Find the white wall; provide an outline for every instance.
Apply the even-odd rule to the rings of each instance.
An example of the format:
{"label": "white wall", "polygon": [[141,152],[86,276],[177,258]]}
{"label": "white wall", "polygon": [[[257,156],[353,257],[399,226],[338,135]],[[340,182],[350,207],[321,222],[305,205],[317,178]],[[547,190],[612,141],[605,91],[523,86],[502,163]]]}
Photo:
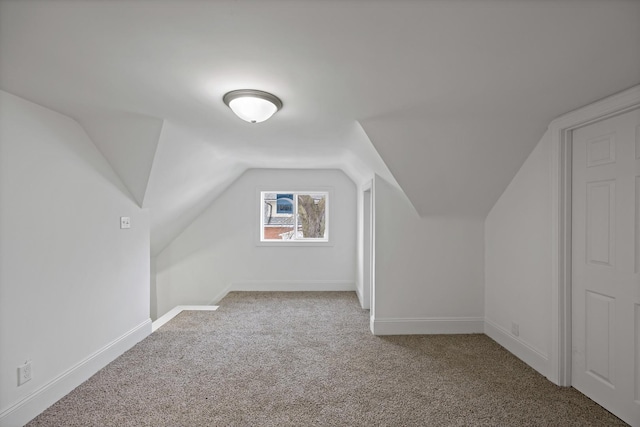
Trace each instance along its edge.
{"label": "white wall", "polygon": [[[149,316],[149,229],[147,212],[138,208],[111,168],[79,125],[69,118],[4,92],[0,93],[0,425],[21,425],[61,397],[151,331]],[[17,387],[17,365],[32,360],[33,380]],[[119,230],[119,216],[131,216],[132,229]]]}
{"label": "white wall", "polygon": [[[551,338],[551,229],[551,139],[548,131],[535,148],[488,215],[485,222],[485,299],[486,333],[540,372],[547,376],[549,347]],[[519,337],[512,334],[512,323],[519,324]]]}
{"label": "white wall", "polygon": [[[208,304],[216,301],[231,289],[283,289],[355,289],[356,263],[356,185],[340,170],[315,170],[253,169],[246,172],[223,193],[157,257],[156,271],[157,317],[162,315],[177,305]],[[330,246],[258,246],[259,216],[261,212],[259,190],[314,190],[329,187],[334,190],[330,198]]]}
{"label": "white wall", "polygon": [[157,258],[151,255],[150,264],[150,318],[155,321],[158,317],[157,312],[157,301],[156,268],[156,264]]}
{"label": "white wall", "polygon": [[432,217],[420,217],[404,194],[398,189],[377,175],[374,181],[375,261],[375,292],[372,325],[375,334],[450,333],[483,332],[483,308],[484,253],[483,220],[478,218]]}

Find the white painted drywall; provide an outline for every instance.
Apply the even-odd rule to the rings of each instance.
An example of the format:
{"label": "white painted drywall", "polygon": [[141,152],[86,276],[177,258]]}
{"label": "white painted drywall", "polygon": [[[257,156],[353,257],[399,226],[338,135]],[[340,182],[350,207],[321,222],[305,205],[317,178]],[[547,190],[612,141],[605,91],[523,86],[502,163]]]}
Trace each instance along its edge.
{"label": "white painted drywall", "polygon": [[[441,329],[429,325],[450,321],[473,326],[475,332],[482,323],[484,299],[483,292],[484,257],[483,218],[420,217],[404,194],[394,186],[376,175],[374,183],[375,233],[375,289],[374,304],[375,322],[393,320],[397,333],[436,332]],[[463,328],[452,327],[449,332],[461,332]],[[404,328],[411,324],[416,326]]]}
{"label": "white painted drywall", "polygon": [[[119,338],[149,321],[149,215],[132,201],[125,187],[81,127],[72,119],[7,93],[0,92],[0,415],[69,373],[77,365]],[[27,360],[32,360],[33,379],[18,388],[16,368]],[[119,216],[130,216],[132,227],[127,230],[119,230]],[[57,391],[49,387],[48,396]]]}
{"label": "white painted drywall", "polygon": [[157,258],[155,256],[151,256],[150,261],[150,318],[154,320],[154,321],[158,318],[156,310],[157,310],[157,293],[156,288],[157,290],[156,281],[156,262]]}
{"label": "white painted drywall", "polygon": [[76,118],[129,190],[137,202],[139,206],[143,207],[143,203],[163,123],[162,119],[126,112],[120,112],[84,109]]}
{"label": "white painted drywall", "polygon": [[[551,211],[551,139],[548,131],[542,138],[485,219],[485,315],[488,326],[487,333],[542,373],[546,375],[545,359],[547,359],[551,336],[550,312],[551,308]],[[512,321],[519,325],[519,337],[514,336],[511,332]]]}
{"label": "white painted drywall", "polygon": [[[157,317],[162,315],[177,305],[208,304],[217,301],[233,285],[272,288],[278,283],[289,284],[297,283],[303,288],[310,284],[316,286],[350,283],[355,291],[356,249],[356,185],[340,170],[251,169],[246,172],[226,190],[168,246],[157,257],[156,269]],[[317,189],[331,188],[330,209],[330,245],[314,246],[263,246],[257,244],[258,238],[260,207],[259,191]]]}

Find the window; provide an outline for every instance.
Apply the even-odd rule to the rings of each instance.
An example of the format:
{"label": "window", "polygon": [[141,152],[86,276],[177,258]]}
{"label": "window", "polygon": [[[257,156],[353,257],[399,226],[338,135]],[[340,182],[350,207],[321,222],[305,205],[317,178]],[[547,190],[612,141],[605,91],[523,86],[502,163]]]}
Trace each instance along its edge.
{"label": "window", "polygon": [[282,191],[262,191],[261,196],[261,232],[260,241],[265,242],[276,242],[280,241],[297,242],[328,242],[328,208],[329,196],[328,192]]}

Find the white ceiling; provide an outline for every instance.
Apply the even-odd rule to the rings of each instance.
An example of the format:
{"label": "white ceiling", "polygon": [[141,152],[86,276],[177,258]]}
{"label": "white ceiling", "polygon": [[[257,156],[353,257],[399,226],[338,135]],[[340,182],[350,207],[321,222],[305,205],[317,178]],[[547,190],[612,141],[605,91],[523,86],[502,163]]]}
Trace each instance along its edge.
{"label": "white ceiling", "polygon": [[[151,211],[153,252],[157,253],[248,167],[341,168],[359,184],[376,172],[399,184],[421,215],[486,215],[553,118],[578,107],[640,83],[640,1],[497,0],[437,1],[371,0],[315,1],[93,0],[0,1],[0,88],[78,119],[128,187],[134,200]],[[266,123],[251,125],[236,118],[222,102],[223,93],[240,87],[270,91],[282,99],[285,107]]]}

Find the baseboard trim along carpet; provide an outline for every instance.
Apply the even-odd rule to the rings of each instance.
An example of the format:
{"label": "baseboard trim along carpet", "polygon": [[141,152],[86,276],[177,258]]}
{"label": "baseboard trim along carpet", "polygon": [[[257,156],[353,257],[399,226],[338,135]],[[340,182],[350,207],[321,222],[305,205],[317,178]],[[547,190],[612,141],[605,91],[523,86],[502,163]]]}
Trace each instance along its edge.
{"label": "baseboard trim along carpet", "polygon": [[23,426],[42,412],[88,379],[111,362],[145,338],[151,333],[152,324],[150,319],[147,320],[130,330],[102,348],[59,375],[7,409],[0,414],[0,426],[4,427]]}
{"label": "baseboard trim along carpet", "polygon": [[485,319],[485,334],[491,338],[538,372],[548,378],[549,364],[549,360],[547,355],[517,337],[514,336],[506,330],[492,321]]}
{"label": "baseboard trim along carpet", "polygon": [[160,317],[152,323],[152,332],[154,332],[159,328],[168,322],[176,316],[181,312],[185,310],[200,311],[213,311],[217,310],[218,306],[212,305],[182,305],[175,307]]}
{"label": "baseboard trim along carpet", "polygon": [[446,318],[379,318],[371,319],[371,329],[374,335],[391,335],[440,334],[459,334],[484,333],[484,319],[475,317],[448,317]]}
{"label": "baseboard trim along carpet", "polygon": [[211,301],[211,304],[216,304],[230,292],[235,291],[279,291],[284,292],[307,291],[356,291],[356,287],[354,281],[334,280],[319,281],[317,280],[302,281],[298,280],[294,281],[280,280],[272,280],[268,281],[244,281],[231,283],[219,294]]}
{"label": "baseboard trim along carpet", "polygon": [[360,286],[355,286],[355,291],[359,302],[361,307],[364,305],[363,302],[364,298],[362,294],[362,290]]}
{"label": "baseboard trim along carpet", "polygon": [[255,281],[233,282],[229,291],[356,291],[355,283],[351,281],[340,281],[336,280],[320,281],[315,280],[311,281]]}

